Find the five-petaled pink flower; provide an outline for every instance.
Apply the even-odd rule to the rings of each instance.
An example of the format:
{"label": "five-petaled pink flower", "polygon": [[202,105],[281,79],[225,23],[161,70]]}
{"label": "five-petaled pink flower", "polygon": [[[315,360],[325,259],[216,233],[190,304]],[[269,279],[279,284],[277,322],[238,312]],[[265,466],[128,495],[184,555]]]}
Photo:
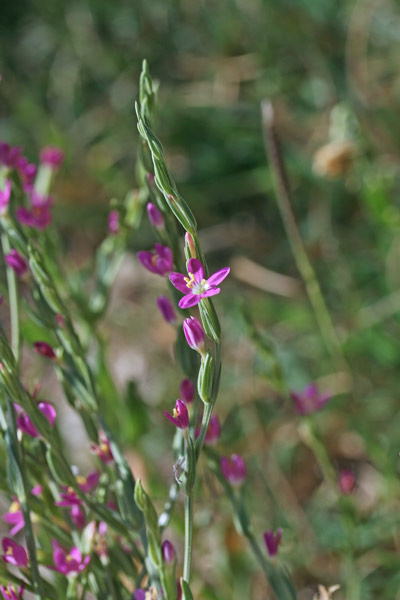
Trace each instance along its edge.
{"label": "five-petaled pink flower", "polygon": [[5,255],[5,260],[8,266],[13,269],[16,274],[21,277],[25,274],[28,269],[28,265],[26,261],[20,253],[16,249],[11,249],[10,252]]}
{"label": "five-petaled pink flower", "polygon": [[187,277],[180,273],[172,272],[169,277],[172,283],[177,289],[186,295],[179,301],[179,307],[185,309],[193,306],[199,303],[202,298],[213,296],[220,293],[220,288],[216,286],[221,283],[226,278],[230,271],[230,267],[226,267],[218,271],[207,279],[204,278],[204,269],[200,260],[196,258],[191,258],[188,262],[188,275]]}
{"label": "five-petaled pink flower", "polygon": [[[39,437],[39,433],[34,425],[31,420],[21,406],[14,402],[14,407],[17,417],[17,425],[20,430],[30,436],[35,438]],[[56,412],[53,406],[49,403],[43,402],[38,403],[38,408],[47,420],[52,428],[53,427],[56,419]]]}
{"label": "five-petaled pink flower", "polygon": [[156,243],[154,251],[151,252],[147,251],[140,251],[137,255],[144,267],[151,272],[163,276],[171,272],[173,267],[173,255],[172,251],[169,247]]}
{"label": "five-petaled pink flower", "polygon": [[306,386],[303,391],[299,393],[295,392],[291,392],[291,396],[295,404],[295,408],[297,413],[302,415],[314,413],[324,407],[326,403],[330,400],[331,394],[327,392],[319,392],[317,385],[313,383]]}
{"label": "five-petaled pink flower", "polygon": [[91,492],[97,487],[100,477],[100,472],[96,470],[91,472],[85,477],[79,474],[76,478],[77,483],[82,492],[87,493]]}
{"label": "five-petaled pink flower", "polygon": [[[23,513],[21,509],[20,503],[16,497],[14,497],[12,502],[7,513],[5,513],[3,517],[4,521],[13,526],[9,533],[10,536],[12,537],[18,533],[25,526]],[[35,496],[39,496],[42,492],[42,487],[38,485],[31,489],[31,493]]]}
{"label": "five-petaled pink flower", "polygon": [[55,359],[56,355],[51,345],[44,341],[39,341],[34,343],[34,349],[36,353],[50,359]]}
{"label": "five-petaled pink flower", "polygon": [[2,540],[2,545],[4,553],[1,557],[3,561],[14,566],[21,567],[26,567],[28,563],[28,558],[27,553],[24,547],[14,542],[11,538],[5,537]]}
{"label": "five-petaled pink flower", "polygon": [[0,590],[4,599],[7,600],[22,600],[22,597],[24,589],[24,584],[21,585],[18,591],[15,590],[14,586],[9,583],[8,584],[6,589],[6,587],[2,585],[0,586]]}
{"label": "five-petaled pink flower", "polygon": [[111,449],[109,440],[104,432],[99,432],[99,444],[91,443],[90,447],[90,451],[94,454],[103,462],[107,464],[114,461],[114,458]]}
{"label": "five-petaled pink flower", "polygon": [[189,417],[187,408],[185,403],[182,400],[178,399],[176,401],[175,407],[172,415],[165,411],[164,414],[167,419],[177,427],[181,429],[187,429],[189,426]]}
{"label": "five-petaled pink flower", "polygon": [[278,528],[275,533],[271,530],[267,531],[263,535],[264,542],[269,556],[273,557],[278,554],[279,546],[281,542],[282,536],[282,529]]}
{"label": "five-petaled pink flower", "polygon": [[229,458],[225,456],[221,457],[221,470],[222,474],[227,481],[233,486],[240,486],[244,482],[246,475],[246,469],[244,460],[240,455],[234,454]]}
{"label": "five-petaled pink flower", "polygon": [[9,180],[5,178],[4,186],[4,190],[0,190],[0,216],[1,216],[7,213],[11,191],[11,184]]}
{"label": "five-petaled pink flower", "polygon": [[68,551],[63,548],[56,540],[52,540],[53,552],[53,557],[54,567],[49,567],[64,575],[68,575],[72,573],[76,574],[79,573],[85,569],[91,560],[90,554],[83,559],[82,555],[78,548],[74,546]]}

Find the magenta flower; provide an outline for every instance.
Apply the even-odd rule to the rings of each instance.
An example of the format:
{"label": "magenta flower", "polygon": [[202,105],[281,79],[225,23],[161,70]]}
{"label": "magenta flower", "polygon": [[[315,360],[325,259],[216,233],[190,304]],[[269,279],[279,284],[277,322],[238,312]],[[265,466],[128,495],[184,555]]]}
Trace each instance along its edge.
{"label": "magenta flower", "polygon": [[158,229],[162,229],[164,226],[164,220],[163,216],[161,212],[156,205],[150,202],[147,205],[147,211],[149,219],[151,223],[154,227]]}
{"label": "magenta flower", "polygon": [[62,490],[63,490],[60,494],[61,500],[54,503],[56,506],[65,507],[80,506],[83,502],[76,492],[72,487],[68,486],[62,486]]}
{"label": "magenta flower", "polygon": [[[16,497],[14,497],[8,512],[4,514],[3,518],[6,523],[10,524],[15,526],[10,530],[9,535],[12,537],[18,533],[25,526],[23,514],[21,508],[20,503]],[[38,485],[31,489],[31,493],[35,496],[39,496],[42,492],[42,486]]]}
{"label": "magenta flower", "polygon": [[176,322],[176,318],[173,306],[168,297],[162,295],[157,298],[156,302],[159,309],[166,322],[172,324]]}
{"label": "magenta flower", "polygon": [[230,272],[230,268],[226,267],[218,271],[206,280],[204,277],[204,269],[202,264],[198,258],[191,258],[188,262],[188,278],[182,274],[174,272],[170,274],[169,278],[172,283],[177,289],[186,295],[179,301],[179,307],[185,309],[193,306],[199,303],[202,298],[213,296],[220,293],[220,288],[216,286],[223,281]]}
{"label": "magenta flower", "polygon": [[172,563],[175,561],[176,557],[176,553],[175,549],[173,545],[169,540],[165,540],[162,545],[162,552],[163,560],[168,563]]}
{"label": "magenta flower", "polygon": [[194,399],[194,395],[195,391],[193,382],[189,379],[183,379],[180,386],[180,396],[183,401],[187,404],[193,403]]}
{"label": "magenta flower", "polygon": [[139,589],[134,592],[134,600],[158,600],[158,595],[156,590],[154,587],[150,587],[147,591],[142,589]]}
{"label": "magenta flower", "polygon": [[99,482],[100,476],[100,471],[93,471],[86,477],[79,475],[76,478],[79,487],[84,493],[88,493],[94,490],[97,486]]}
{"label": "magenta flower", "polygon": [[353,491],[355,487],[356,483],[356,479],[355,475],[353,471],[349,469],[342,469],[339,474],[339,487],[342,493],[346,495],[350,495]]}
{"label": "magenta flower", "polygon": [[5,178],[4,189],[5,190],[0,190],[0,216],[4,215],[7,213],[9,201],[11,193],[11,184],[9,180]]}
{"label": "magenta flower", "polygon": [[274,557],[278,554],[279,546],[281,542],[282,536],[282,529],[278,528],[275,534],[272,530],[266,531],[263,535],[264,542],[268,553],[270,557]]}
{"label": "magenta flower", "polygon": [[99,432],[99,444],[91,443],[90,448],[91,452],[97,456],[103,462],[107,464],[114,461],[114,458],[111,450],[110,443],[107,437],[104,432]]}
{"label": "magenta flower", "polygon": [[32,191],[37,171],[36,165],[29,162],[27,158],[21,155],[18,160],[16,166],[23,184],[23,188],[27,193],[31,193]]}
{"label": "magenta flower", "polygon": [[172,251],[169,247],[156,243],[154,251],[151,252],[147,251],[140,251],[137,255],[144,267],[151,272],[163,276],[171,272],[173,267],[173,255]]}
{"label": "magenta flower", "polygon": [[14,147],[4,142],[0,142],[0,162],[5,166],[14,168],[17,167],[18,161],[21,154],[21,147]]}
{"label": "magenta flower", "polygon": [[91,558],[88,554],[83,560],[81,553],[77,547],[72,547],[68,553],[56,540],[52,540],[53,552],[53,557],[54,567],[49,567],[66,576],[73,573],[77,574],[84,570],[90,562]]}
{"label": "magenta flower", "polygon": [[[19,404],[14,403],[14,407],[17,415],[17,425],[19,429],[28,435],[35,438],[39,437],[39,433],[26,413]],[[56,412],[54,408],[51,404],[43,402],[38,403],[38,408],[42,413],[45,417],[49,423],[51,427],[53,427],[56,419]]]}
{"label": "magenta flower", "polygon": [[185,403],[182,400],[178,399],[176,401],[175,407],[172,415],[165,411],[164,414],[167,419],[177,427],[181,429],[187,429],[189,426],[189,417],[187,408]]}
{"label": "magenta flower", "polygon": [[54,169],[58,169],[62,163],[64,159],[64,153],[59,147],[49,146],[42,149],[40,153],[40,162]]}
{"label": "magenta flower", "polygon": [[19,207],[16,212],[17,219],[24,225],[39,230],[43,230],[49,226],[52,220],[51,209],[53,201],[50,196],[44,197],[40,195],[34,190],[31,191],[31,208]]}
{"label": "magenta flower", "polygon": [[[204,441],[205,445],[212,445],[218,442],[221,434],[221,425],[218,417],[215,413],[211,417]],[[199,428],[196,432],[196,439],[200,432]]]}
{"label": "magenta flower", "polygon": [[246,470],[245,463],[242,457],[238,455],[234,454],[229,458],[227,457],[221,457],[221,470],[222,474],[227,481],[233,486],[240,486],[244,482],[246,475]]}
{"label": "magenta flower", "polygon": [[55,359],[56,355],[51,345],[50,346],[47,342],[41,341],[39,341],[34,343],[34,351],[38,354],[47,358],[51,359]]}
{"label": "magenta flower", "polygon": [[201,324],[195,317],[191,316],[191,317],[185,319],[183,323],[183,328],[186,340],[189,346],[193,349],[197,351],[201,354],[205,353],[204,352],[204,343],[205,337],[203,329]]}
{"label": "magenta flower", "polygon": [[9,267],[13,269],[17,276],[21,277],[25,274],[28,269],[28,265],[26,261],[18,251],[13,248],[9,253],[5,255],[5,261]]}
{"label": "magenta flower", "polygon": [[19,545],[10,538],[4,537],[2,540],[2,545],[4,553],[1,557],[3,561],[14,566],[19,567],[26,567],[28,563],[28,558],[27,553],[25,549],[22,545]]}
{"label": "magenta flower", "polygon": [[108,230],[110,234],[118,234],[119,230],[119,211],[115,210],[111,210],[108,216]]}
{"label": "magenta flower", "polygon": [[73,505],[70,509],[70,515],[71,519],[75,525],[80,530],[84,528],[86,520],[86,516],[85,513],[79,505]]}
{"label": "magenta flower", "polygon": [[7,600],[22,600],[22,596],[24,591],[24,584],[21,585],[18,591],[19,592],[16,592],[14,586],[12,586],[9,582],[6,589],[6,587],[2,585],[0,586],[0,590],[4,599]]}
{"label": "magenta flower", "polygon": [[331,398],[331,394],[327,392],[320,393],[316,384],[310,384],[305,387],[303,391],[299,393],[295,392],[291,392],[291,396],[295,404],[296,413],[304,415],[313,413],[321,409]]}

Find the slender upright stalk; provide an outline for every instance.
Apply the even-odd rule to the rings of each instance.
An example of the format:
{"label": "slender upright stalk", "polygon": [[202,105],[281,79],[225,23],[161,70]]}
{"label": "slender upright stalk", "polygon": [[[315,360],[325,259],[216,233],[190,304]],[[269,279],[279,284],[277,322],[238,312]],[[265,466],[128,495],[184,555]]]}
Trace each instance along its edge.
{"label": "slender upright stalk", "polygon": [[193,498],[192,494],[185,496],[185,546],[184,555],[183,578],[188,584],[190,583],[192,556],[193,530]]}
{"label": "slender upright stalk", "polygon": [[[7,282],[9,299],[10,311],[11,335],[11,344],[17,367],[19,366],[20,344],[19,312],[19,303],[16,274],[12,268],[7,265],[6,270]],[[8,237],[6,233],[2,232],[1,239],[2,248],[4,255],[9,253],[11,249]]]}
{"label": "slender upright stalk", "polygon": [[339,368],[349,372],[349,368],[342,350],[341,344],[334,328],[333,323],[313,267],[308,257],[291,205],[289,186],[283,160],[281,155],[278,135],[276,130],[273,107],[269,101],[264,101],[261,106],[265,148],[267,153],[274,176],[278,206],[286,232],[297,266],[306,286],[306,290],[327,349]]}

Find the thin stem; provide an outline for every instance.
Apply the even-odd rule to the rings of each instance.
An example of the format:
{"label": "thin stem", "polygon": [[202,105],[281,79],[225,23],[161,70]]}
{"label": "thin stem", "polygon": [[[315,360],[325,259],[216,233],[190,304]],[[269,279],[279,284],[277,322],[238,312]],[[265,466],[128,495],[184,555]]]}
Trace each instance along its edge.
{"label": "thin stem", "polygon": [[193,497],[191,494],[185,496],[185,544],[184,557],[183,578],[188,584],[190,583],[192,556],[193,530]]}
{"label": "thin stem", "polygon": [[269,101],[264,101],[261,108],[266,152],[269,158],[271,167],[275,176],[276,194],[279,209],[286,232],[298,269],[304,281],[309,300],[314,310],[316,318],[318,324],[327,349],[330,354],[340,368],[348,372],[349,368],[342,349],[340,341],[337,335],[328,309],[313,267],[309,259],[294,216],[291,204],[288,180],[280,150],[279,141],[275,126],[273,107]]}
{"label": "thin stem", "polygon": [[196,458],[198,459],[202,449],[210,421],[215,403],[211,402],[206,404],[204,409],[202,421],[200,430],[199,435],[196,442]]}
{"label": "thin stem", "polygon": [[[11,330],[11,345],[15,358],[17,369],[19,364],[20,346],[19,311],[19,301],[16,275],[13,269],[7,265],[6,270],[7,282],[9,299]],[[11,249],[8,237],[4,232],[1,235],[1,239],[3,254],[5,255],[9,253]]]}

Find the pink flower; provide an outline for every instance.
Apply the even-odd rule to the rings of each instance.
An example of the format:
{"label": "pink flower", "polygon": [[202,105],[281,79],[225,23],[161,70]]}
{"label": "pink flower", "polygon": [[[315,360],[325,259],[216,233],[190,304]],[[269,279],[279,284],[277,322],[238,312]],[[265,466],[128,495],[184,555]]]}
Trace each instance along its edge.
{"label": "pink flower", "polygon": [[355,487],[356,483],[356,479],[355,475],[353,471],[349,469],[342,469],[339,474],[339,487],[342,493],[346,495],[350,495],[353,491]]}
{"label": "pink flower", "polygon": [[25,274],[28,269],[28,265],[26,261],[18,251],[13,248],[9,253],[5,255],[5,260],[8,266],[12,268],[19,277],[21,277]]}
{"label": "pink flower", "polygon": [[[10,530],[9,535],[12,537],[18,533],[25,526],[23,514],[21,508],[20,503],[17,498],[14,497],[8,512],[3,516],[4,521],[11,525],[15,526]],[[42,486],[38,485],[31,489],[31,493],[35,496],[39,496],[42,492]]]}
{"label": "pink flower", "polygon": [[85,525],[86,517],[85,513],[79,505],[73,505],[70,509],[70,515],[73,522],[78,529],[83,529]]}
{"label": "pink flower", "polygon": [[147,205],[147,211],[149,219],[151,223],[154,227],[158,229],[162,229],[164,226],[164,220],[163,216],[161,212],[156,205],[150,202]]}
{"label": "pink flower", "polygon": [[108,216],[108,230],[110,234],[117,234],[119,231],[119,211],[115,210],[111,210]]}
{"label": "pink flower", "polygon": [[97,487],[100,477],[100,471],[93,471],[86,477],[79,475],[76,478],[79,487],[84,493],[88,493],[92,491]]}
{"label": "pink flower", "polygon": [[53,201],[50,196],[44,197],[40,195],[34,190],[31,191],[31,208],[19,207],[16,212],[17,219],[24,225],[39,230],[43,230],[49,226],[52,220],[51,209]]}
{"label": "pink flower", "polygon": [[[221,434],[221,425],[218,417],[215,413],[211,417],[204,441],[204,443],[208,445],[212,445],[216,443],[219,439]],[[196,439],[200,433],[200,429],[196,429]]]}
{"label": "pink flower", "polygon": [[104,432],[99,432],[99,444],[91,443],[90,448],[91,452],[100,458],[101,462],[108,463],[115,461],[111,450],[110,443],[107,437]]}
{"label": "pink flower", "polygon": [[191,316],[190,318],[186,318],[183,323],[183,329],[186,340],[189,346],[201,354],[205,353],[204,352],[204,343],[205,337],[203,329],[201,324],[195,317]]}
{"label": "pink flower", "polygon": [[172,563],[175,561],[176,557],[176,553],[175,549],[173,545],[169,540],[165,540],[162,545],[162,552],[163,560],[168,563]]}
{"label": "pink flower", "polygon": [[269,556],[273,557],[277,555],[278,553],[279,546],[281,542],[282,536],[282,529],[278,528],[275,534],[272,530],[266,531],[263,535],[264,542]]}
{"label": "pink flower", "polygon": [[173,415],[171,415],[165,411],[164,414],[167,419],[177,427],[181,429],[187,429],[189,426],[189,417],[187,408],[185,403],[182,400],[178,399],[176,401],[175,407],[173,410]]}
{"label": "pink flower", "polygon": [[218,271],[206,280],[204,277],[204,269],[202,264],[198,258],[191,258],[188,262],[188,278],[182,274],[174,272],[170,274],[169,278],[172,283],[177,289],[186,295],[179,301],[179,307],[185,309],[193,306],[199,303],[202,298],[210,297],[220,293],[220,288],[216,286],[223,281],[229,275],[230,268],[226,267]]}
{"label": "pink flower", "polygon": [[316,384],[310,384],[305,387],[303,391],[299,393],[295,392],[291,392],[291,396],[295,404],[295,409],[298,414],[311,414],[321,409],[331,398],[331,394],[327,392],[320,393]]}
{"label": "pink flower", "polygon": [[157,298],[156,302],[159,309],[166,322],[172,324],[176,322],[176,318],[174,310],[172,305],[168,297],[162,295]]}
{"label": "pink flower", "polygon": [[89,563],[91,558],[89,555],[83,558],[78,548],[74,546],[68,552],[55,540],[52,541],[53,551],[53,557],[54,567],[49,567],[64,575],[68,575],[72,573],[77,574],[84,570]]}
{"label": "pink flower", "polygon": [[183,379],[181,383],[180,390],[180,396],[183,401],[187,404],[189,404],[193,402],[194,398],[194,392],[195,394],[194,386],[193,382],[189,379]]}
{"label": "pink flower", "polygon": [[[28,435],[32,437],[39,437],[39,433],[26,413],[19,404],[14,403],[14,407],[17,414],[17,425],[19,429]],[[38,408],[42,413],[45,417],[49,423],[51,427],[53,427],[56,419],[56,412],[54,408],[51,404],[43,402],[38,403]]]}
{"label": "pink flower", "polygon": [[154,251],[151,252],[147,251],[140,251],[137,256],[145,268],[151,272],[163,276],[171,272],[173,267],[173,255],[172,251],[169,247],[156,243]]}
{"label": "pink flower", "polygon": [[50,359],[55,359],[56,355],[52,347],[47,342],[41,341],[39,341],[34,343],[34,349],[36,353],[41,355]]}
{"label": "pink flower", "polygon": [[21,148],[17,147],[9,146],[9,144],[0,141],[0,162],[5,166],[14,168],[17,166],[18,160],[21,154]]}
{"label": "pink flower", "polygon": [[0,190],[0,214],[1,216],[6,214],[8,209],[9,201],[11,193],[11,184],[9,180],[5,178],[4,189],[5,190]]}
{"label": "pink flower", "polygon": [[79,506],[84,503],[81,498],[77,494],[73,487],[67,486],[62,486],[63,491],[60,494],[61,500],[54,503],[56,506],[65,507]]}
{"label": "pink flower", "polygon": [[26,157],[22,156],[18,159],[16,167],[18,171],[23,184],[23,188],[27,193],[31,193],[37,172],[37,168],[35,164],[30,163]]}
{"label": "pink flower", "polygon": [[21,567],[26,567],[28,563],[28,557],[25,549],[23,546],[19,545],[10,538],[6,537],[2,539],[2,544],[3,550],[5,554],[1,555],[3,561],[14,566]]}
{"label": "pink flower", "polygon": [[246,470],[245,463],[242,457],[233,453],[230,458],[226,457],[221,457],[221,470],[222,474],[227,481],[233,486],[240,486],[244,482],[246,475]]}
{"label": "pink flower", "polygon": [[59,168],[62,163],[64,159],[64,153],[59,147],[49,146],[42,149],[40,153],[40,162],[54,169]]}
{"label": "pink flower", "polygon": [[22,596],[24,589],[24,584],[21,585],[18,591],[19,592],[16,592],[14,586],[12,586],[9,582],[6,589],[6,587],[2,585],[0,586],[0,590],[4,599],[7,600],[22,600]]}

